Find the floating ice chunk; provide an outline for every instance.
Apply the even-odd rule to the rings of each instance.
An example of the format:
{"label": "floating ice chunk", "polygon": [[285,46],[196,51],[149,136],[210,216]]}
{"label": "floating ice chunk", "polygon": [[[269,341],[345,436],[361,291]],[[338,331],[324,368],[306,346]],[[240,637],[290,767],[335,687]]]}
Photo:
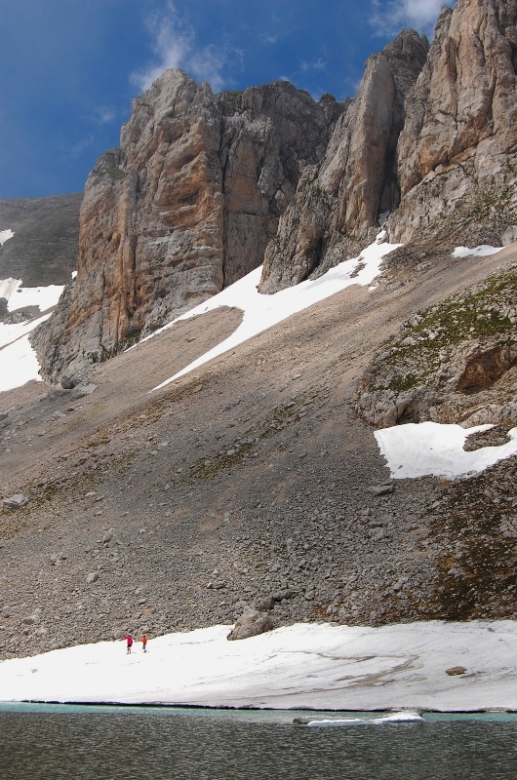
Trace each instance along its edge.
{"label": "floating ice chunk", "polygon": [[325,719],[310,721],[305,724],[311,727],[328,727],[358,725],[376,725],[395,724],[403,722],[420,722],[424,720],[417,712],[401,711],[377,718],[341,718]]}

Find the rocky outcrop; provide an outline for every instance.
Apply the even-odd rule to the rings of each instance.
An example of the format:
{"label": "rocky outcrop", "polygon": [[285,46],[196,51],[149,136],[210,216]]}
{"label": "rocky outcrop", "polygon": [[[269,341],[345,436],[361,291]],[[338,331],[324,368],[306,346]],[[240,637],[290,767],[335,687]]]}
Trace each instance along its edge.
{"label": "rocky outcrop", "polygon": [[517,423],[517,403],[515,399],[515,388],[517,380],[517,340],[515,333],[517,314],[515,299],[517,288],[517,272],[515,268],[490,276],[487,281],[426,311],[416,314],[405,324],[397,337],[384,347],[371,364],[364,377],[359,393],[358,410],[362,418],[376,427],[387,427],[403,423],[417,423],[429,420],[442,423],[460,423],[465,427],[489,423],[514,427]]}
{"label": "rocky outcrop", "polygon": [[[515,240],[517,217],[517,139],[516,134],[517,4],[516,0],[459,0],[454,10],[445,8],[441,13],[428,59],[407,100],[407,119],[398,144],[398,179],[401,189],[401,203],[386,224],[391,240],[411,243],[424,250],[419,256],[432,255],[433,246],[458,243],[503,245]],[[362,418],[378,427],[428,420],[470,426],[484,423],[516,425],[517,415],[514,390],[517,367],[517,345],[515,341],[515,275],[514,271],[468,293],[412,318],[398,339],[394,340],[373,362],[365,376],[357,407]]]}
{"label": "rocky outcrop", "polygon": [[226,638],[230,641],[241,640],[262,634],[273,629],[274,625],[269,615],[259,610],[248,608],[244,612],[236,622],[232,630]]}
{"label": "rocky outcrop", "polygon": [[285,81],[236,93],[214,94],[206,83],[200,85],[180,70],[168,70],[134,103],[132,116],[121,132],[121,149],[110,150],[98,161],[87,182],[81,213],[80,247],[77,277],[59,314],[42,328],[35,341],[46,375],[55,379],[65,368],[69,374],[83,371],[86,365],[106,358],[128,343],[217,292],[261,264],[266,244],[276,233],[279,218],[291,200],[304,167],[322,157],[332,126],[342,109],[329,95],[317,102]]}
{"label": "rocky outcrop", "polygon": [[402,196],[401,205],[387,223],[391,240],[406,242],[422,235],[443,235],[459,224],[462,228],[470,221],[473,232],[469,238],[481,244],[488,230],[492,244],[516,221],[515,179],[517,171],[517,145],[515,133],[517,106],[515,99],[517,59],[517,2],[513,0],[459,0],[453,12],[449,7],[442,11],[427,61],[407,101],[407,119],[398,144],[398,175]]}
{"label": "rocky outcrop", "polygon": [[324,158],[320,164],[307,170],[300,180],[294,201],[281,218],[277,237],[267,246],[260,288],[261,292],[273,292],[322,273],[343,259],[344,253],[356,253],[372,236],[372,229],[378,229],[382,212],[388,213],[398,205],[399,195],[396,173],[396,151],[398,138],[405,120],[405,98],[426,60],[428,41],[413,31],[405,30],[379,54],[370,57],[357,95],[337,122]]}

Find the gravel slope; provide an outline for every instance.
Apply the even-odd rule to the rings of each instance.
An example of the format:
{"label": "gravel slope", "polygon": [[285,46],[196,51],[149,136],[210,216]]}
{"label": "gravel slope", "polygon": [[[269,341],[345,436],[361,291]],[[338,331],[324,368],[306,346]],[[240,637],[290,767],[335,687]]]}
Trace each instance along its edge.
{"label": "gravel slope", "polygon": [[[376,495],[368,489],[390,481],[371,429],[355,416],[355,387],[372,356],[412,313],[517,260],[513,246],[490,258],[458,261],[437,252],[432,264],[416,266],[409,256],[390,263],[374,292],[356,286],[302,313],[161,390],[148,392],[230,333],[240,321],[240,311],[221,310],[182,323],[97,368],[90,377],[98,389],[83,398],[36,383],[0,395],[0,437],[1,496],[24,493],[31,499],[25,507],[0,515],[0,658],[30,654],[56,647],[119,637],[126,631],[154,636],[168,631],[235,622],[245,603],[268,602],[275,625],[319,619],[372,625],[447,615],[449,590],[444,589],[442,560],[454,540],[436,528],[455,487],[434,479],[397,481],[392,492]],[[481,608],[480,616],[513,616],[513,604],[500,596]]]}

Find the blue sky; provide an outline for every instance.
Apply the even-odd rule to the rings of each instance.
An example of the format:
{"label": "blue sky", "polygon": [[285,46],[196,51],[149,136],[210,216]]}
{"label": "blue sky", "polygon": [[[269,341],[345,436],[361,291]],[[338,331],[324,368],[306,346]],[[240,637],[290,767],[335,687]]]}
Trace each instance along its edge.
{"label": "blue sky", "polygon": [[442,0],[0,0],[0,198],[33,197],[81,191],[97,157],[106,149],[118,145],[121,125],[130,117],[131,101],[167,67],[181,67],[200,81],[208,80],[214,91],[236,90],[285,78],[317,97],[328,91],[340,100],[353,96],[362,75],[365,60],[404,27],[413,27],[431,37]]}

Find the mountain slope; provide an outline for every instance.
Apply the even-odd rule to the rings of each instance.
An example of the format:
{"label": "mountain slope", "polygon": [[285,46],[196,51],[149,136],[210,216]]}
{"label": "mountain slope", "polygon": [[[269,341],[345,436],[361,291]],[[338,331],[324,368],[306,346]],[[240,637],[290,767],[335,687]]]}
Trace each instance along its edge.
{"label": "mountain slope", "polygon": [[0,247],[0,279],[13,278],[22,279],[25,286],[64,285],[70,281],[70,273],[76,269],[79,237],[79,211],[83,193],[43,198],[0,200],[0,230],[11,229],[15,235]]}
{"label": "mountain slope", "polygon": [[[33,337],[46,379],[61,385],[32,384],[0,395],[1,555],[0,655],[5,656],[145,631],[151,634],[236,620],[246,603],[268,610],[275,626],[308,619],[375,624],[431,618],[517,617],[513,598],[517,587],[516,458],[510,458],[469,479],[432,478],[400,479],[390,473],[376,443],[373,427],[421,423],[496,424],[467,438],[468,449],[503,444],[516,419],[515,244],[491,255],[471,249],[482,242],[500,249],[517,235],[514,110],[517,1],[459,0],[453,12],[444,9],[430,50],[418,34],[406,31],[369,62],[357,100],[340,105],[328,96],[317,102],[284,83],[217,96],[179,71],[168,72],[138,100],[119,149],[107,152],[90,176],[82,208],[78,277],[65,292],[53,317]],[[260,289],[270,294],[305,278],[318,285],[325,270],[351,257],[376,234],[383,219],[389,236],[406,242],[384,260],[382,275],[371,290],[355,285],[295,315],[176,380],[153,391],[236,330],[243,316],[239,309],[222,308],[178,322],[146,342],[136,341],[265,261]],[[23,493],[29,501],[15,510],[4,499]]]}
{"label": "mountain slope", "polygon": [[[94,369],[95,392],[75,400],[71,391],[45,389],[45,385],[27,385],[21,392],[0,394],[0,410],[9,412],[3,423],[1,465],[4,496],[22,490],[31,498],[25,507],[2,514],[2,656],[122,635],[122,630],[148,630],[151,634],[236,620],[244,603],[269,602],[275,624],[323,619],[374,624],[426,617],[462,616],[453,594],[484,562],[471,555],[463,577],[449,572],[451,533],[441,518],[464,491],[483,497],[483,512],[513,498],[513,488],[500,474],[513,472],[510,460],[475,479],[451,484],[431,478],[395,481],[393,492],[376,495],[368,489],[390,480],[370,427],[355,416],[357,383],[374,355],[413,313],[516,261],[514,248],[474,263],[445,256],[431,269],[402,272],[394,253],[376,290],[355,286],[299,314],[158,391],[149,391],[209,348],[237,325],[241,315],[236,310],[219,310],[185,321]],[[485,590],[466,610],[466,616],[513,616],[513,603],[507,600],[508,570],[517,548],[502,526],[492,526],[498,561]]]}

